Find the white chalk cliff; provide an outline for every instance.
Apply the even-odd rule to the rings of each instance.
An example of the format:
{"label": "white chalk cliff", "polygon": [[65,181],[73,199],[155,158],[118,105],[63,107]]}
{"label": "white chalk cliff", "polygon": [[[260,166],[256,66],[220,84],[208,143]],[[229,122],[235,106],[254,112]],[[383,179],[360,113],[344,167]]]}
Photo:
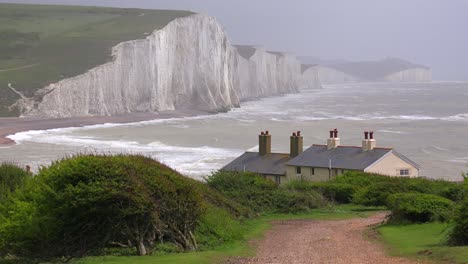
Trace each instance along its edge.
{"label": "white chalk cliff", "polygon": [[304,89],[318,89],[322,88],[322,82],[320,77],[319,70],[320,66],[316,65],[302,65],[302,83],[301,88]]}
{"label": "white chalk cliff", "polygon": [[23,107],[23,116],[58,117],[68,117],[98,115],[115,115],[134,112],[147,112],[188,108],[216,112],[239,106],[241,99],[255,98],[297,92],[301,84],[301,64],[295,57],[286,54],[269,52],[261,48],[253,48],[250,56],[241,55],[236,47],[231,45],[221,25],[212,17],[200,14],[190,16],[175,19],[162,29],[155,31],[145,39],[123,42],[113,48],[113,60],[90,70],[84,74],[52,84],[38,91],[35,98],[26,100],[22,99],[17,103]]}
{"label": "white chalk cliff", "polygon": [[409,69],[393,73],[386,76],[384,77],[385,81],[392,82],[430,82],[432,79],[432,72],[430,69],[426,68],[411,68],[413,69]]}

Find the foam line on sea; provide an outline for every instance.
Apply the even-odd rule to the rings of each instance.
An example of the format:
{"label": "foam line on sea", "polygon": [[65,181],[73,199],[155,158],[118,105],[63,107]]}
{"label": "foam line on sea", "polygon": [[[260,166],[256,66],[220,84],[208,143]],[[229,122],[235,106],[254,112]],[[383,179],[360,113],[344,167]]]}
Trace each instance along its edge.
{"label": "foam line on sea", "polygon": [[165,144],[159,141],[155,141],[147,144],[143,144],[136,141],[114,140],[104,140],[97,138],[85,136],[74,136],[63,133],[68,132],[78,128],[66,128],[64,129],[56,129],[37,131],[29,131],[16,134],[11,138],[19,142],[23,141],[30,141],[38,143],[55,144],[76,147],[77,149],[76,153],[89,154],[108,154],[110,153],[115,154],[119,153],[128,154],[142,154],[158,160],[170,166],[184,174],[196,177],[208,176],[212,172],[222,167],[224,163],[224,159],[231,159],[240,155],[243,151],[238,149],[218,148],[206,146],[194,147],[190,147],[176,146]]}

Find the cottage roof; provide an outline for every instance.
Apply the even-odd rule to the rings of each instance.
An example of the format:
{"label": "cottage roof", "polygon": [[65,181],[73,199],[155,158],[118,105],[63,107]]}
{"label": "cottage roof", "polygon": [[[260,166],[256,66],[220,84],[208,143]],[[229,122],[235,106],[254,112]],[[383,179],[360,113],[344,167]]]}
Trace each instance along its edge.
{"label": "cottage roof", "polygon": [[370,151],[363,151],[361,147],[353,146],[339,146],[333,149],[328,149],[326,145],[313,145],[298,156],[288,162],[286,165],[312,167],[329,168],[331,159],[331,167],[334,168],[356,170],[363,170],[376,162],[387,154],[392,153],[405,161],[418,168],[419,166],[406,157],[390,148],[379,148],[377,147]]}
{"label": "cottage roof", "polygon": [[245,153],[221,169],[227,171],[244,171],[253,172],[261,174],[276,175],[285,175],[286,171],[285,164],[291,159],[289,154],[277,153],[272,153],[262,156],[257,152],[245,152]]}

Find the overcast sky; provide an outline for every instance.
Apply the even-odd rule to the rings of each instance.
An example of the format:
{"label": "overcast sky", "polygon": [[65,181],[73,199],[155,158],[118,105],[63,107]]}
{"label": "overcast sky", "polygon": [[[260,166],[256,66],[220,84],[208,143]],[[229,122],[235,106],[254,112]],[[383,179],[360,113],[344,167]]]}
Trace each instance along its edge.
{"label": "overcast sky", "polygon": [[183,9],[206,13],[215,17],[222,23],[233,43],[262,45],[272,50],[288,51],[298,55],[318,56],[325,59],[371,60],[389,56],[398,57],[432,67],[435,80],[468,80],[468,0],[290,0],[286,1],[272,0],[26,0],[22,1],[14,0],[6,1],[0,0],[0,2],[50,3],[152,8],[157,9]]}

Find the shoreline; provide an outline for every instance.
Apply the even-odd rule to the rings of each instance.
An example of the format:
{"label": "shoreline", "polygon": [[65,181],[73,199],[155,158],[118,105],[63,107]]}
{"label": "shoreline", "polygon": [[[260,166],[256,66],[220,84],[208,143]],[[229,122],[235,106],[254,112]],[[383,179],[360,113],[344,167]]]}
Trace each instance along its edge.
{"label": "shoreline", "polygon": [[0,118],[0,146],[8,146],[15,145],[16,142],[6,137],[18,133],[28,131],[53,129],[75,127],[81,127],[109,123],[116,123],[121,124],[153,120],[164,119],[189,117],[215,114],[209,112],[193,110],[173,110],[171,111],[152,112],[144,113],[131,113],[123,115],[113,116],[92,116],[84,117],[62,118],[55,119],[53,118]]}

